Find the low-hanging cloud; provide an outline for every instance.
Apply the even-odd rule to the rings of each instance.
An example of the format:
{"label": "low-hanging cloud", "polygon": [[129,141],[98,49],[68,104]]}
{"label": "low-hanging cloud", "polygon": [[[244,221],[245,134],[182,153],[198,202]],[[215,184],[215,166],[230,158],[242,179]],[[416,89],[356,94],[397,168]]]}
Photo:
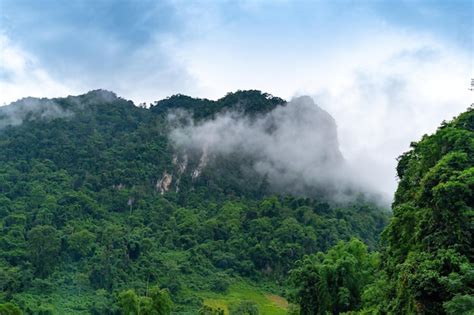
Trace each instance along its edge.
{"label": "low-hanging cloud", "polygon": [[229,155],[236,153],[254,157],[253,169],[260,174],[268,177],[271,188],[276,191],[306,195],[311,195],[311,191],[326,190],[338,197],[346,197],[356,192],[367,192],[368,190],[362,179],[355,176],[356,172],[351,170],[339,150],[336,123],[329,113],[318,107],[310,97],[304,96],[294,99],[283,106],[278,107],[266,114],[255,117],[244,116],[242,113],[233,111],[219,114],[214,118],[203,122],[194,122],[187,113],[173,113],[169,115],[169,119],[173,124],[186,118],[186,124],[178,124],[170,133],[170,138],[178,148],[192,150],[205,150],[210,156],[218,154]]}
{"label": "low-hanging cloud", "polygon": [[0,130],[9,126],[16,126],[20,125],[27,120],[51,119],[68,117],[74,115],[71,111],[61,108],[54,100],[31,98],[25,98],[15,102],[7,106],[0,107]]}

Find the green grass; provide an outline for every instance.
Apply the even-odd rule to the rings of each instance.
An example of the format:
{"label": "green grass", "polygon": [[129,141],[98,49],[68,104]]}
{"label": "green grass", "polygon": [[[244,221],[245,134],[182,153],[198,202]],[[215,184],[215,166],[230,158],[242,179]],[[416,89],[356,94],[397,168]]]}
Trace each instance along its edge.
{"label": "green grass", "polygon": [[200,295],[204,300],[204,304],[215,307],[219,307],[224,309],[226,315],[229,314],[229,308],[233,305],[235,305],[242,301],[247,300],[255,302],[258,306],[261,315],[283,315],[287,314],[287,310],[285,304],[286,301],[282,298],[278,298],[279,302],[275,302],[275,296],[271,297],[269,292],[265,292],[245,282],[240,282],[230,286],[227,294],[221,294],[210,292],[201,293]]}
{"label": "green grass", "polygon": [[[100,305],[105,304],[107,295],[104,289],[97,291],[87,290],[86,286],[81,285],[80,273],[73,279],[65,279],[74,282],[58,286],[56,290],[45,290],[43,295],[36,291],[26,292],[15,295],[15,302],[25,308],[39,309],[38,308],[50,310],[52,314],[73,314],[75,315],[90,314],[90,307],[96,303]],[[226,315],[228,315],[231,307],[238,304],[242,301],[251,301],[257,304],[261,315],[282,315],[287,314],[287,305],[285,299],[274,294],[279,289],[268,286],[253,283],[240,278],[232,278],[233,282],[225,293],[220,293],[209,291],[205,291],[193,290],[188,287],[183,287],[181,294],[186,297],[193,298],[197,298],[207,305],[214,307],[218,307],[224,310]],[[197,314],[199,307],[199,303],[194,304],[176,304],[175,314],[186,315]],[[57,276],[64,282],[65,281],[61,276]],[[97,293],[103,290],[103,295]]]}

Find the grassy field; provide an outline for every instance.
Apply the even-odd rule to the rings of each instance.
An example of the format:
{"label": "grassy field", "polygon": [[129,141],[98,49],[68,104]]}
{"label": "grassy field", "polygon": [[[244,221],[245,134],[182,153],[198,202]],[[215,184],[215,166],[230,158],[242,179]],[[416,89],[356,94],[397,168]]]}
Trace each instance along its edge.
{"label": "grassy field", "polygon": [[[199,297],[207,305],[223,309],[225,314],[228,315],[231,307],[238,304],[243,301],[251,301],[257,304],[259,311],[261,315],[287,315],[288,302],[281,296],[274,294],[275,289],[269,287],[257,285],[242,279],[233,279],[234,283],[230,285],[226,293],[218,293],[210,291],[188,291],[189,296]],[[62,285],[59,290],[51,292],[45,289],[46,294],[42,295],[38,294],[24,293],[17,296],[23,307],[36,307],[41,304],[41,308],[45,314],[73,314],[75,315],[90,314],[90,309],[92,305],[106,305],[107,299],[107,295],[105,290],[98,290],[96,291],[88,290],[78,284],[74,285]],[[175,314],[186,315],[197,314],[198,306],[182,305],[179,308],[176,304]]]}
{"label": "grassy field", "polygon": [[215,307],[219,307],[224,310],[225,314],[229,314],[229,308],[233,305],[239,304],[242,301],[247,300],[255,302],[258,306],[261,315],[282,315],[287,314],[288,303],[285,299],[279,296],[265,292],[258,288],[252,286],[246,283],[238,283],[230,286],[228,293],[224,295],[210,292],[204,293],[201,295],[204,300],[204,304]]}

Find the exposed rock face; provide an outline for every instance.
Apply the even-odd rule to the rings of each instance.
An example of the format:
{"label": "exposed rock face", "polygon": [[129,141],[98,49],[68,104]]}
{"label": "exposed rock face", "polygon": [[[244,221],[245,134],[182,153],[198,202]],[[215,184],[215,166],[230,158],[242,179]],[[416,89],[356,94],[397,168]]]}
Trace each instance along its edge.
{"label": "exposed rock face", "polygon": [[189,162],[188,155],[183,153],[182,158],[179,154],[175,154],[173,157],[172,162],[176,169],[175,184],[175,191],[178,192],[180,191],[180,185],[181,177],[185,172],[188,166],[188,160]]}
{"label": "exposed rock face", "polygon": [[177,165],[178,171],[179,174],[181,175],[186,171],[188,163],[188,155],[186,154],[184,154],[182,160],[183,161],[179,161],[179,160],[176,155],[176,161],[175,165]]}
{"label": "exposed rock face", "polygon": [[203,150],[199,163],[197,167],[192,173],[192,179],[195,179],[199,177],[203,170],[206,166],[209,160],[208,151],[207,147],[204,147]]}
{"label": "exposed rock face", "polygon": [[172,174],[170,174],[165,171],[162,178],[157,182],[156,186],[156,190],[163,194],[168,191],[169,191],[173,178]]}
{"label": "exposed rock face", "polygon": [[114,185],[111,187],[117,190],[121,190],[125,188],[125,185],[121,183]]}

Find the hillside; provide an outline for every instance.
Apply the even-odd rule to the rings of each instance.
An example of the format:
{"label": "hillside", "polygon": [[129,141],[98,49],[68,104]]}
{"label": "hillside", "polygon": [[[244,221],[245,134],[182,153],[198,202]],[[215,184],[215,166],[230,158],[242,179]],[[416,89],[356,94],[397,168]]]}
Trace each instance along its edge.
{"label": "hillside", "polygon": [[285,311],[280,296],[286,294],[287,273],[304,254],[328,250],[340,240],[358,237],[373,249],[377,247],[380,233],[387,221],[387,212],[375,204],[366,192],[344,176],[345,164],[338,147],[336,125],[331,116],[306,97],[289,102],[258,91],[237,91],[215,101],[178,95],[157,102],[148,108],[136,106],[108,91],[96,90],[83,95],[52,99],[27,98],[0,108],[0,303],[12,302],[27,314],[119,314],[130,305],[140,305],[143,315],[155,302],[173,306],[174,313],[195,313],[206,303],[225,303],[231,309],[244,300],[250,299],[261,309]]}
{"label": "hillside", "polygon": [[399,179],[399,184],[393,205],[393,215],[383,233],[381,252],[368,252],[366,245],[355,239],[348,242],[341,242],[326,252],[307,256],[296,263],[296,268],[290,272],[294,288],[293,299],[300,307],[300,314],[338,314],[344,312],[351,314],[432,314],[467,315],[474,314],[473,221],[474,193],[474,108],[472,107],[449,122],[443,122],[435,134],[425,136],[418,142],[412,142],[410,150],[399,157],[397,170]]}
{"label": "hillside", "polygon": [[418,142],[413,142],[410,150],[399,157],[397,172],[400,179],[393,206],[393,218],[384,232],[387,246],[384,252],[385,261],[384,268],[390,285],[387,290],[390,302],[387,306],[387,310],[398,313],[439,314],[472,314],[474,310],[474,267],[473,237],[474,229],[474,109],[472,105],[468,110],[449,122],[443,122],[435,134],[425,136]]}

